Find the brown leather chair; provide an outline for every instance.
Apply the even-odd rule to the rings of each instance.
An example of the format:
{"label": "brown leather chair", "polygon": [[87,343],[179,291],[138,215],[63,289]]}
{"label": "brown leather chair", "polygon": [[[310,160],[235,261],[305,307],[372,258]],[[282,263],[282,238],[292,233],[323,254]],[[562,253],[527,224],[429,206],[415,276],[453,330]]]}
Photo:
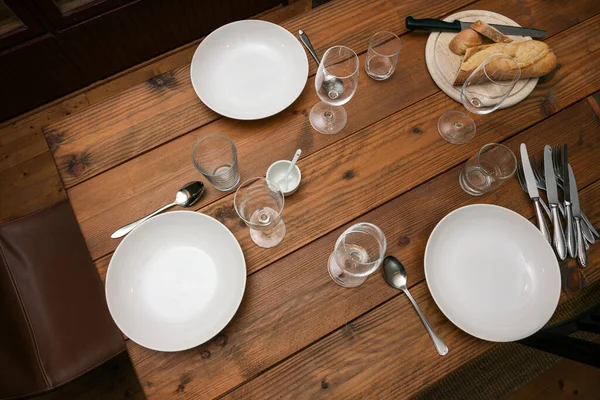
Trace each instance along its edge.
{"label": "brown leather chair", "polygon": [[124,350],[124,339],[111,318],[107,308],[103,287],[89,253],[70,204],[65,200],[38,212],[0,226],[0,399],[9,399],[38,394],[65,384],[101,364]]}

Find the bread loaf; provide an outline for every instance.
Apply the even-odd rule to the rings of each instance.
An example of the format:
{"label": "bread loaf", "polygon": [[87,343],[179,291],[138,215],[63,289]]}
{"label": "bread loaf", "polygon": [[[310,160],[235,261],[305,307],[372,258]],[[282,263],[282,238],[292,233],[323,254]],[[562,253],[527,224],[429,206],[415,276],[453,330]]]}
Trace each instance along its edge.
{"label": "bread loaf", "polygon": [[[540,41],[530,40],[508,43],[498,43],[473,47],[467,50],[455,79],[452,85],[462,85],[474,70],[490,56],[496,54],[505,54],[514,58],[521,70],[521,79],[540,77],[549,73],[556,67],[556,58],[554,54],[546,43]],[[510,68],[505,60],[497,60],[489,64],[486,71],[490,78],[499,80],[506,79],[506,76],[510,76]]]}
{"label": "bread loaf", "polygon": [[475,31],[481,34],[496,43],[509,43],[513,41],[512,39],[507,36],[503,34],[495,28],[491,26],[480,20],[472,23],[470,28]]}
{"label": "bread loaf", "polygon": [[483,39],[478,33],[471,29],[463,29],[460,33],[456,34],[449,44],[449,49],[455,54],[460,55],[464,55],[467,49],[476,46],[483,44]]}

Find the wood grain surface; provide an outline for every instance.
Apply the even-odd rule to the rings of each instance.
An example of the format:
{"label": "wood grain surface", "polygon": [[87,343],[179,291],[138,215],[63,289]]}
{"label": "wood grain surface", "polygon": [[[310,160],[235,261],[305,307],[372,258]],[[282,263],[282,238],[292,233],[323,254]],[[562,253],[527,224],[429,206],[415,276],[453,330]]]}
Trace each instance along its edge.
{"label": "wood grain surface", "polygon": [[[340,135],[326,136],[314,132],[307,119],[310,108],[317,100],[312,76],[300,98],[281,114],[261,121],[236,121],[218,117],[196,99],[189,81],[189,66],[182,66],[122,92],[100,101],[44,130],[47,138],[60,138],[53,154],[89,248],[101,276],[105,275],[112,252],[119,242],[108,238],[113,230],[169,202],[181,183],[200,176],[189,161],[194,141],[209,133],[222,133],[234,140],[238,150],[242,179],[263,175],[271,161],[290,157],[301,146],[302,187],[285,205],[286,237],[279,247],[266,250],[254,245],[232,207],[232,194],[209,189],[194,209],[219,219],[233,232],[244,250],[249,276],[242,306],[230,324],[210,342],[179,354],[153,352],[128,340],[129,353],[143,388],[148,398],[268,398],[409,397],[493,346],[462,333],[443,316],[430,297],[424,277],[422,255],[431,230],[445,214],[465,204],[490,203],[505,206],[531,219],[534,215],[531,203],[514,178],[496,191],[474,199],[457,185],[461,164],[486,142],[505,142],[516,154],[521,141],[538,157],[545,144],[568,143],[570,160],[578,178],[582,207],[593,222],[600,222],[599,112],[600,61],[597,37],[600,33],[600,3],[588,0],[563,3],[534,0],[507,3],[496,0],[439,2],[395,1],[372,2],[339,0],[282,24],[294,34],[300,27],[309,34],[319,53],[332,44],[346,44],[360,52],[362,64],[369,35],[380,29],[402,34],[403,48],[395,75],[383,83],[368,79],[361,67],[357,94],[346,106],[350,119]],[[541,79],[532,94],[516,106],[477,118],[478,133],[471,143],[457,147],[444,142],[436,131],[437,118],[446,110],[461,108],[432,83],[423,58],[427,34],[405,32],[404,17],[441,17],[465,9],[483,9],[501,13],[521,24],[548,30],[546,40],[557,56],[559,65],[553,73]],[[450,349],[448,357],[438,358],[420,321],[405,297],[386,285],[379,272],[352,291],[337,286],[327,277],[326,262],[334,243],[344,228],[357,221],[370,221],[381,227],[388,240],[388,253],[396,255],[407,267],[411,291]],[[600,279],[600,250],[591,246],[590,267],[581,273],[587,283]],[[565,292],[561,301],[575,295]]]}

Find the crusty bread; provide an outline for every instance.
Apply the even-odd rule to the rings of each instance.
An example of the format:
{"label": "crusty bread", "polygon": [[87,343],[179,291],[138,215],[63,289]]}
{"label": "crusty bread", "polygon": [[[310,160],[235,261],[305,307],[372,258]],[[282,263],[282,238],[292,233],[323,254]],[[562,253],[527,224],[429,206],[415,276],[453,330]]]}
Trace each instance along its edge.
{"label": "crusty bread", "polygon": [[480,20],[479,20],[471,24],[471,29],[492,40],[493,42],[498,43],[509,43],[513,41],[512,39],[507,36],[503,34],[495,28],[491,26]]}
{"label": "crusty bread", "polygon": [[[514,58],[521,70],[521,79],[539,77],[547,74],[555,68],[556,64],[556,58],[554,54],[546,43],[534,40],[525,40],[527,41],[508,43],[498,43],[473,47],[467,50],[455,79],[452,85],[459,85],[463,84],[473,71],[490,56],[496,54],[505,54]],[[491,62],[486,69],[486,73],[493,79],[502,80],[509,79],[510,73],[510,67],[504,59]]]}
{"label": "crusty bread", "polygon": [[466,29],[457,34],[456,34],[449,44],[449,49],[455,54],[460,55],[464,55],[467,49],[476,46],[483,44],[483,40],[480,34],[475,31],[471,29]]}

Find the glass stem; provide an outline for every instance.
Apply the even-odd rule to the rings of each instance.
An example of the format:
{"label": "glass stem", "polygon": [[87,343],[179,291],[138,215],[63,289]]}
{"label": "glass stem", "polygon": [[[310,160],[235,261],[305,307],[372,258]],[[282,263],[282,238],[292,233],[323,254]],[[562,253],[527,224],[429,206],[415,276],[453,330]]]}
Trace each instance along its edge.
{"label": "glass stem", "polygon": [[332,106],[330,105],[328,105],[328,109],[323,114],[327,125],[330,126],[332,125],[333,121],[333,117]]}

